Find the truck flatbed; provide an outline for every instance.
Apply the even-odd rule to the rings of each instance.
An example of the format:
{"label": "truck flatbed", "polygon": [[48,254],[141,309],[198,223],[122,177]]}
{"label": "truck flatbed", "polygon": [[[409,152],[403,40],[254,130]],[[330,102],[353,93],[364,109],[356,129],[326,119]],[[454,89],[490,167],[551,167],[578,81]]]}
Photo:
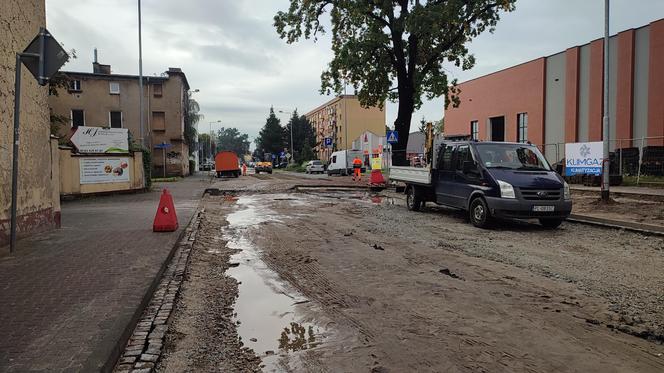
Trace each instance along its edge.
{"label": "truck flatbed", "polygon": [[429,167],[421,167],[399,166],[391,166],[390,169],[389,179],[394,181],[398,181],[406,183],[416,184],[423,185],[431,185],[431,171]]}

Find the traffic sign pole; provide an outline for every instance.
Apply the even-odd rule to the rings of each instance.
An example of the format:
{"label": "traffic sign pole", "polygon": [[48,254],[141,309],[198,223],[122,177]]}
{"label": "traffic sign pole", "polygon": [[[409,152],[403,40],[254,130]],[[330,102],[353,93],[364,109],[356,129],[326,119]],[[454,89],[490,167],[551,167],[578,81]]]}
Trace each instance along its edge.
{"label": "traffic sign pole", "polygon": [[17,200],[19,145],[20,109],[21,87],[21,76],[22,64],[26,64],[26,66],[41,86],[48,84],[49,80],[69,58],[67,54],[47,30],[42,27],[37,35],[25,49],[22,53],[16,53],[15,74],[14,120],[13,143],[12,176],[10,234],[10,253],[15,252],[17,224]]}

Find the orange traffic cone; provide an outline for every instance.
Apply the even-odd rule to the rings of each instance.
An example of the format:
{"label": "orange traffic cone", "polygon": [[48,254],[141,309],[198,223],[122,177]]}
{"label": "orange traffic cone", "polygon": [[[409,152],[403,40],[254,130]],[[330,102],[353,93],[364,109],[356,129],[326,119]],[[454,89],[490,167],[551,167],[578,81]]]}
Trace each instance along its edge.
{"label": "orange traffic cone", "polygon": [[172,196],[166,188],[161,195],[159,205],[155,217],[153,225],[153,232],[172,232],[178,229],[178,222]]}

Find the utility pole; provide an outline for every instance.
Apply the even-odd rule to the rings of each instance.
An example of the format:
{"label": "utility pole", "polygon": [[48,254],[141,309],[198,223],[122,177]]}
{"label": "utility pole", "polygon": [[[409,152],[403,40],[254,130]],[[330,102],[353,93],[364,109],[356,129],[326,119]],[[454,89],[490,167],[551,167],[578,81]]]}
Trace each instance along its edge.
{"label": "utility pole", "polygon": [[[293,124],[295,123],[291,123],[290,126],[290,142],[291,154],[290,163],[293,163],[294,159],[294,155],[293,138]],[[288,114],[292,116],[292,112],[285,111],[281,110],[278,111],[281,113]]]}
{"label": "utility pole", "polygon": [[610,0],[605,0],[605,19],[604,52],[603,91],[603,164],[601,190],[601,197],[603,201],[609,201],[610,197],[609,189],[610,179],[610,145],[609,141],[610,135],[609,110],[609,13],[609,6]]}
{"label": "utility pole", "polygon": [[143,85],[142,60],[142,45],[141,22],[141,0],[138,0],[138,33],[139,55],[139,103],[140,121],[139,128],[141,143],[142,146],[145,147],[144,120],[144,107],[143,98],[144,94]]}

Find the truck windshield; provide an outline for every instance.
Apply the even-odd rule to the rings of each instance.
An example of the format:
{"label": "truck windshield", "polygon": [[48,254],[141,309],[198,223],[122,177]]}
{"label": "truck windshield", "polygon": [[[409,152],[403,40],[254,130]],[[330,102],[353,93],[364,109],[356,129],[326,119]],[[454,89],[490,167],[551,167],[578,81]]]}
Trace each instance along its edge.
{"label": "truck windshield", "polygon": [[551,169],[548,163],[538,149],[534,146],[515,144],[477,144],[476,148],[482,163],[488,168],[503,168],[519,170],[543,170],[550,171]]}

